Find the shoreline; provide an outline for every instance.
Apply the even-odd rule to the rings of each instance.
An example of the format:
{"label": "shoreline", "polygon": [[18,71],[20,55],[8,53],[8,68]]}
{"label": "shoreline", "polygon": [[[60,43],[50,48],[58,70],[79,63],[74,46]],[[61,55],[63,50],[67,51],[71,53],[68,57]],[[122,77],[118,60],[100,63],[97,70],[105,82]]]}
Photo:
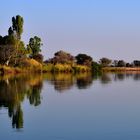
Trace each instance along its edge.
{"label": "shoreline", "polygon": [[140,72],[140,67],[106,67],[102,68],[102,71],[105,72],[131,72],[136,71]]}
{"label": "shoreline", "polygon": [[140,72],[140,67],[104,67],[100,69],[102,70],[94,72],[94,69],[91,69],[90,67],[75,65],[77,66],[72,67],[68,65],[59,64],[57,65],[41,65],[40,68],[36,69],[36,66],[30,67],[21,68],[19,67],[12,67],[3,65],[3,67],[1,64],[0,69],[0,74],[1,76],[4,75],[10,74],[14,75],[19,74],[28,74],[45,73],[43,74],[48,73],[53,73],[51,74],[60,73],[65,73],[63,74],[72,73],[85,73],[92,72],[90,73],[107,72]]}

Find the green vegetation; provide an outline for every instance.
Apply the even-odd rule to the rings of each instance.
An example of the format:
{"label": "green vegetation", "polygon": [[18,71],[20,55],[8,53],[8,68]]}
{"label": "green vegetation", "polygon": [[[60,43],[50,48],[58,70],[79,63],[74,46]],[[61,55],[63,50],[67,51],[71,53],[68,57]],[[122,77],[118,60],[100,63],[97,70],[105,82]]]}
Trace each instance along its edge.
{"label": "green vegetation", "polygon": [[104,57],[100,59],[100,64],[104,67],[108,67],[111,63],[113,61],[107,58]]}
{"label": "green vegetation", "polygon": [[40,38],[36,36],[34,38],[30,38],[29,43],[27,46],[28,54],[29,52],[29,57],[34,59],[41,63],[43,62],[43,56],[44,55],[40,54],[41,50],[41,46],[43,45],[41,41],[41,38]]}
{"label": "green vegetation", "polygon": [[92,61],[92,57],[89,56],[85,54],[79,54],[75,57],[76,59],[77,64],[82,65],[88,66],[91,67]]}

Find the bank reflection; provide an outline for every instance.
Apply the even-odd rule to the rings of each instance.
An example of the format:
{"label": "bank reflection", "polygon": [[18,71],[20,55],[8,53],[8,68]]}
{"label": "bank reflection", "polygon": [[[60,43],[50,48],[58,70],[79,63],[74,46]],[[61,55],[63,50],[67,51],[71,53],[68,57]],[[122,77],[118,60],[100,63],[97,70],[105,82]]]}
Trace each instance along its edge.
{"label": "bank reflection", "polygon": [[36,106],[38,106],[41,102],[40,94],[41,92],[42,85],[42,81],[40,77],[39,76],[35,77],[29,76],[18,76],[16,77],[1,77],[0,82],[0,108],[3,107],[7,109],[8,111],[8,116],[11,118],[12,122],[12,127],[18,129],[19,129],[23,128],[24,120],[23,118],[22,103],[26,97],[28,99],[30,104]]}
{"label": "bank reflection", "polygon": [[77,74],[76,77],[76,84],[79,90],[80,89],[85,89],[89,88],[92,84],[93,80],[92,74],[90,73],[86,73],[82,74]]}
{"label": "bank reflection", "polygon": [[92,85],[93,78],[91,73],[86,73],[76,74],[72,74],[68,73],[68,74],[59,73],[57,74],[46,74],[45,76],[45,80],[50,84],[55,87],[54,88],[54,89],[61,93],[66,92],[64,91],[71,89],[73,86],[77,85],[75,86],[79,89],[85,89]]}

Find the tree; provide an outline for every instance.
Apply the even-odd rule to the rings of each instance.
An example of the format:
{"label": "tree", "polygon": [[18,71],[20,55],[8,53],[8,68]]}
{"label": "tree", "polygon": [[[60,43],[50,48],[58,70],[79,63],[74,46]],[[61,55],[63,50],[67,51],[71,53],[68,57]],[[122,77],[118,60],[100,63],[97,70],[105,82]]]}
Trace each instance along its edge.
{"label": "tree", "polygon": [[74,56],[71,55],[71,54],[61,50],[57,52],[54,54],[54,57],[47,61],[50,63],[57,64],[55,63],[66,64],[71,64],[72,65],[73,64],[75,59]]}
{"label": "tree", "polygon": [[0,46],[2,44],[2,40],[3,38],[0,34]]}
{"label": "tree", "polygon": [[130,63],[126,63],[126,67],[133,67],[133,64]]}
{"label": "tree", "polygon": [[85,54],[79,54],[75,57],[76,59],[77,64],[89,66],[91,66],[92,62],[92,57]]}
{"label": "tree", "polygon": [[14,56],[15,52],[15,49],[13,45],[3,45],[5,46],[0,46],[0,64],[4,64],[9,65],[9,63]]}
{"label": "tree", "polygon": [[104,67],[106,67],[110,65],[112,61],[112,60],[109,59],[104,57],[100,59],[100,64]]}
{"label": "tree", "polygon": [[20,40],[21,39],[21,35],[23,32],[23,25],[24,21],[22,17],[19,15],[15,16],[17,17],[12,17],[12,27],[9,28],[9,31],[13,31],[15,34],[17,39]]}
{"label": "tree", "polygon": [[9,36],[14,35],[14,32],[11,26],[8,30],[8,34]]}
{"label": "tree", "polygon": [[140,61],[138,60],[134,60],[133,62],[135,67],[140,67]]}
{"label": "tree", "polygon": [[123,61],[125,60],[119,60],[118,63],[118,67],[125,67],[126,65],[127,64]]}
{"label": "tree", "polygon": [[29,43],[27,46],[27,49],[29,53],[31,56],[32,57],[35,55],[39,54],[40,51],[41,53],[41,46],[43,45],[41,41],[41,38],[40,38],[36,36],[33,37],[35,38],[30,38]]}
{"label": "tree", "polygon": [[113,63],[113,64],[116,68],[118,64],[118,60],[114,60]]}
{"label": "tree", "polygon": [[101,72],[101,70],[102,66],[96,62],[93,61],[92,64],[92,71],[95,73]]}
{"label": "tree", "polygon": [[10,60],[14,57],[15,57],[15,47],[14,47],[16,43],[16,41],[14,37],[15,36],[10,36],[12,35],[8,36],[1,37],[0,44],[0,64],[4,64],[9,65]]}
{"label": "tree", "polygon": [[13,61],[13,65],[17,65],[18,64],[18,60],[22,57],[25,56],[25,46],[23,42],[21,40],[21,36],[23,32],[23,24],[24,22],[23,17],[22,17],[19,15],[15,16],[17,17],[12,17],[12,25],[9,29],[8,32],[8,36],[9,36],[13,37],[15,41],[15,46],[14,44],[15,50],[15,52]]}

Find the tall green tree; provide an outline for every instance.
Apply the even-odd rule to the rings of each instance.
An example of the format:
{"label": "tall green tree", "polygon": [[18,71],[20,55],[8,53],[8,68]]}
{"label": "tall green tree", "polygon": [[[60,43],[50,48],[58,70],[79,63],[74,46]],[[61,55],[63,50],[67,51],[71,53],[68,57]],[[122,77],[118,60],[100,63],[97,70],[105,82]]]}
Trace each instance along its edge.
{"label": "tall green tree", "polygon": [[21,38],[21,36],[23,32],[23,24],[24,22],[23,17],[22,17],[19,15],[15,16],[17,17],[12,17],[12,30],[13,30],[15,34],[17,39],[20,40]]}
{"label": "tall green tree", "polygon": [[39,54],[41,51],[41,46],[43,45],[41,40],[42,39],[36,36],[32,37],[34,38],[30,38],[29,43],[27,46],[27,49],[30,55],[33,56]]}
{"label": "tall green tree", "polygon": [[43,56],[44,55],[40,54],[41,50],[41,46],[43,45],[41,40],[42,39],[36,36],[32,37],[34,38],[30,38],[29,43],[27,46],[27,51],[30,56],[30,58],[32,58],[36,60],[41,63],[43,62]]}

